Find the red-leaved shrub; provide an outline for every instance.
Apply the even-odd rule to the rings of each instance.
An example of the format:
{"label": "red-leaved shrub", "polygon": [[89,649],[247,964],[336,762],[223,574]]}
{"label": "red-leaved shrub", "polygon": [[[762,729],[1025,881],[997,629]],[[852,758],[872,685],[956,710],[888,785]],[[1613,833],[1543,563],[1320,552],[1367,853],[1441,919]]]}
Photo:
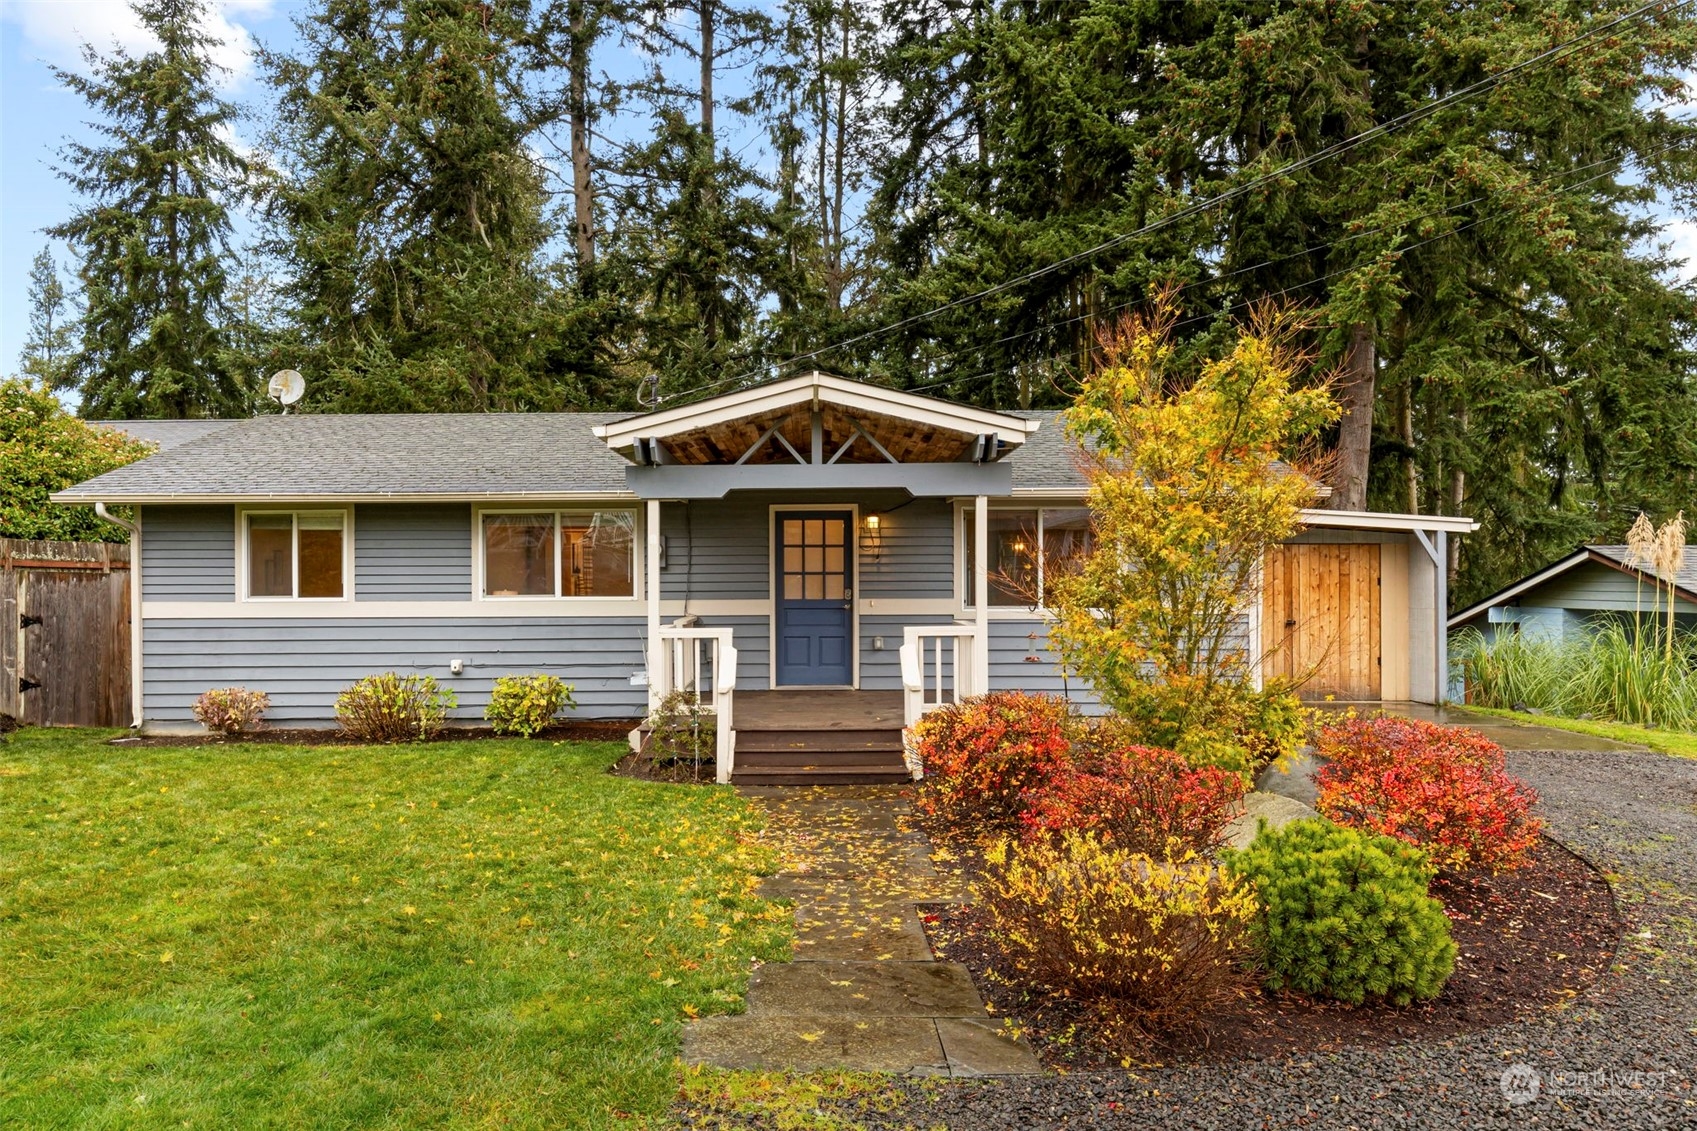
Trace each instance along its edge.
{"label": "red-leaved shrub", "polygon": [[1180,755],[1172,751],[1115,741],[1109,728],[1094,727],[1079,736],[1072,760],[1031,791],[1020,820],[1028,836],[1050,836],[1071,830],[1092,829],[1116,849],[1166,859],[1218,848],[1246,790],[1241,776],[1213,766],[1193,767]]}
{"label": "red-leaved shrub", "polygon": [[1532,812],[1538,796],[1529,786],[1506,772],[1504,750],[1475,731],[1403,718],[1348,719],[1320,728],[1316,753],[1330,762],[1318,773],[1318,811],[1337,822],[1396,838],[1425,849],[1434,865],[1445,868],[1502,871],[1525,866],[1544,826]]}
{"label": "red-leaved shrub", "polygon": [[973,834],[1017,829],[1026,793],[1045,782],[1068,762],[1072,726],[1068,703],[1056,697],[1007,691],[976,697],[929,712],[912,727],[912,739],[926,775],[915,799],[920,811],[938,816]]}

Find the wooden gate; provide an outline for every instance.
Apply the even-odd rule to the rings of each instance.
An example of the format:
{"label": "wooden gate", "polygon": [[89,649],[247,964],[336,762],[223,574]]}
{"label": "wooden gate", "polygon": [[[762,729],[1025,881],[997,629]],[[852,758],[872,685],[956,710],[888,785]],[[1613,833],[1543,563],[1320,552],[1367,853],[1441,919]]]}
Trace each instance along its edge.
{"label": "wooden gate", "polygon": [[1303,698],[1333,697],[1340,700],[1378,700],[1382,688],[1380,546],[1375,544],[1293,544],[1270,550],[1266,563],[1262,631],[1266,676],[1298,681]]}
{"label": "wooden gate", "polygon": [[28,725],[126,726],[130,723],[130,647],[129,548],[123,545],[0,539],[0,712]]}

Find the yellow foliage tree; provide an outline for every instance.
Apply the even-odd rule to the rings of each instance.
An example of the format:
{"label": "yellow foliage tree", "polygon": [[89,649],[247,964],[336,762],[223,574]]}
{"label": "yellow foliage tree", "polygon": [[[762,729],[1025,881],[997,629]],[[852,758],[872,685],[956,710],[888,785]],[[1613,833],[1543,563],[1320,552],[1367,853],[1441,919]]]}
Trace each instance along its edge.
{"label": "yellow foliage tree", "polygon": [[1316,441],[1340,413],[1326,381],[1305,381],[1311,361],[1299,344],[1307,319],[1293,311],[1267,306],[1256,311],[1228,355],[1206,362],[1192,380],[1174,373],[1173,305],[1163,296],[1150,317],[1126,319],[1104,341],[1106,363],[1087,379],[1064,423],[1080,444],[1090,489],[1095,548],[1053,580],[1051,638],[1066,668],[1091,684],[1106,704],[1136,725],[1144,742],[1177,750],[1193,762],[1250,772],[1262,761],[1289,754],[1300,740],[1304,715],[1288,687],[1254,688],[1254,663],[1243,643],[1245,618],[1259,594],[1259,572],[1267,551],[1300,531],[1302,509],[1317,499],[1320,465]]}

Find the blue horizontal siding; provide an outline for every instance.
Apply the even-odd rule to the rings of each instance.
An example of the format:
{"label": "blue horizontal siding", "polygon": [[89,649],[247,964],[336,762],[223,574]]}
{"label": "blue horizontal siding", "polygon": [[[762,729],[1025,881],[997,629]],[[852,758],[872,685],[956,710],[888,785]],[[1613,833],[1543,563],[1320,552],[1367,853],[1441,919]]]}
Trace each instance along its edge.
{"label": "blue horizontal siding", "polygon": [[[414,672],[435,676],[458,696],[457,719],[479,720],[496,676],[537,672],[554,674],[574,685],[578,718],[634,718],[646,711],[646,689],[629,683],[633,673],[644,670],[644,620],[633,618],[437,619],[244,619],[150,620],[143,623],[145,716],[151,722],[189,722],[194,698],[210,687],[240,685],[267,692],[272,702],[269,720],[296,725],[332,720],[336,695],[360,677],[385,671]],[[465,674],[450,675],[450,660],[461,659]]]}
{"label": "blue horizontal siding", "polygon": [[424,505],[404,504],[358,505],[355,515],[355,596],[360,601],[465,600],[472,599],[472,513],[469,504]]}
{"label": "blue horizontal siding", "polygon": [[141,582],[144,601],[235,601],[235,508],[231,506],[148,506],[141,509]]}
{"label": "blue horizontal siding", "polygon": [[989,622],[989,681],[991,690],[1022,690],[1027,692],[1066,696],[1088,712],[1100,711],[1101,706],[1093,690],[1077,678],[1066,679],[1048,640],[1048,626],[1046,620],[1033,619],[994,619]]}

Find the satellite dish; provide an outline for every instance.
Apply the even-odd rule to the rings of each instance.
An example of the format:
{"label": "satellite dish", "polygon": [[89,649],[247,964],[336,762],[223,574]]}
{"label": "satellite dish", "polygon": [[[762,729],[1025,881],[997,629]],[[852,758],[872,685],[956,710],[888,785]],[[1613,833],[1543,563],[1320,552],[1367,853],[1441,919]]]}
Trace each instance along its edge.
{"label": "satellite dish", "polygon": [[300,399],[305,389],[304,379],[299,372],[291,369],[284,369],[274,374],[270,379],[268,385],[268,396],[286,408]]}

